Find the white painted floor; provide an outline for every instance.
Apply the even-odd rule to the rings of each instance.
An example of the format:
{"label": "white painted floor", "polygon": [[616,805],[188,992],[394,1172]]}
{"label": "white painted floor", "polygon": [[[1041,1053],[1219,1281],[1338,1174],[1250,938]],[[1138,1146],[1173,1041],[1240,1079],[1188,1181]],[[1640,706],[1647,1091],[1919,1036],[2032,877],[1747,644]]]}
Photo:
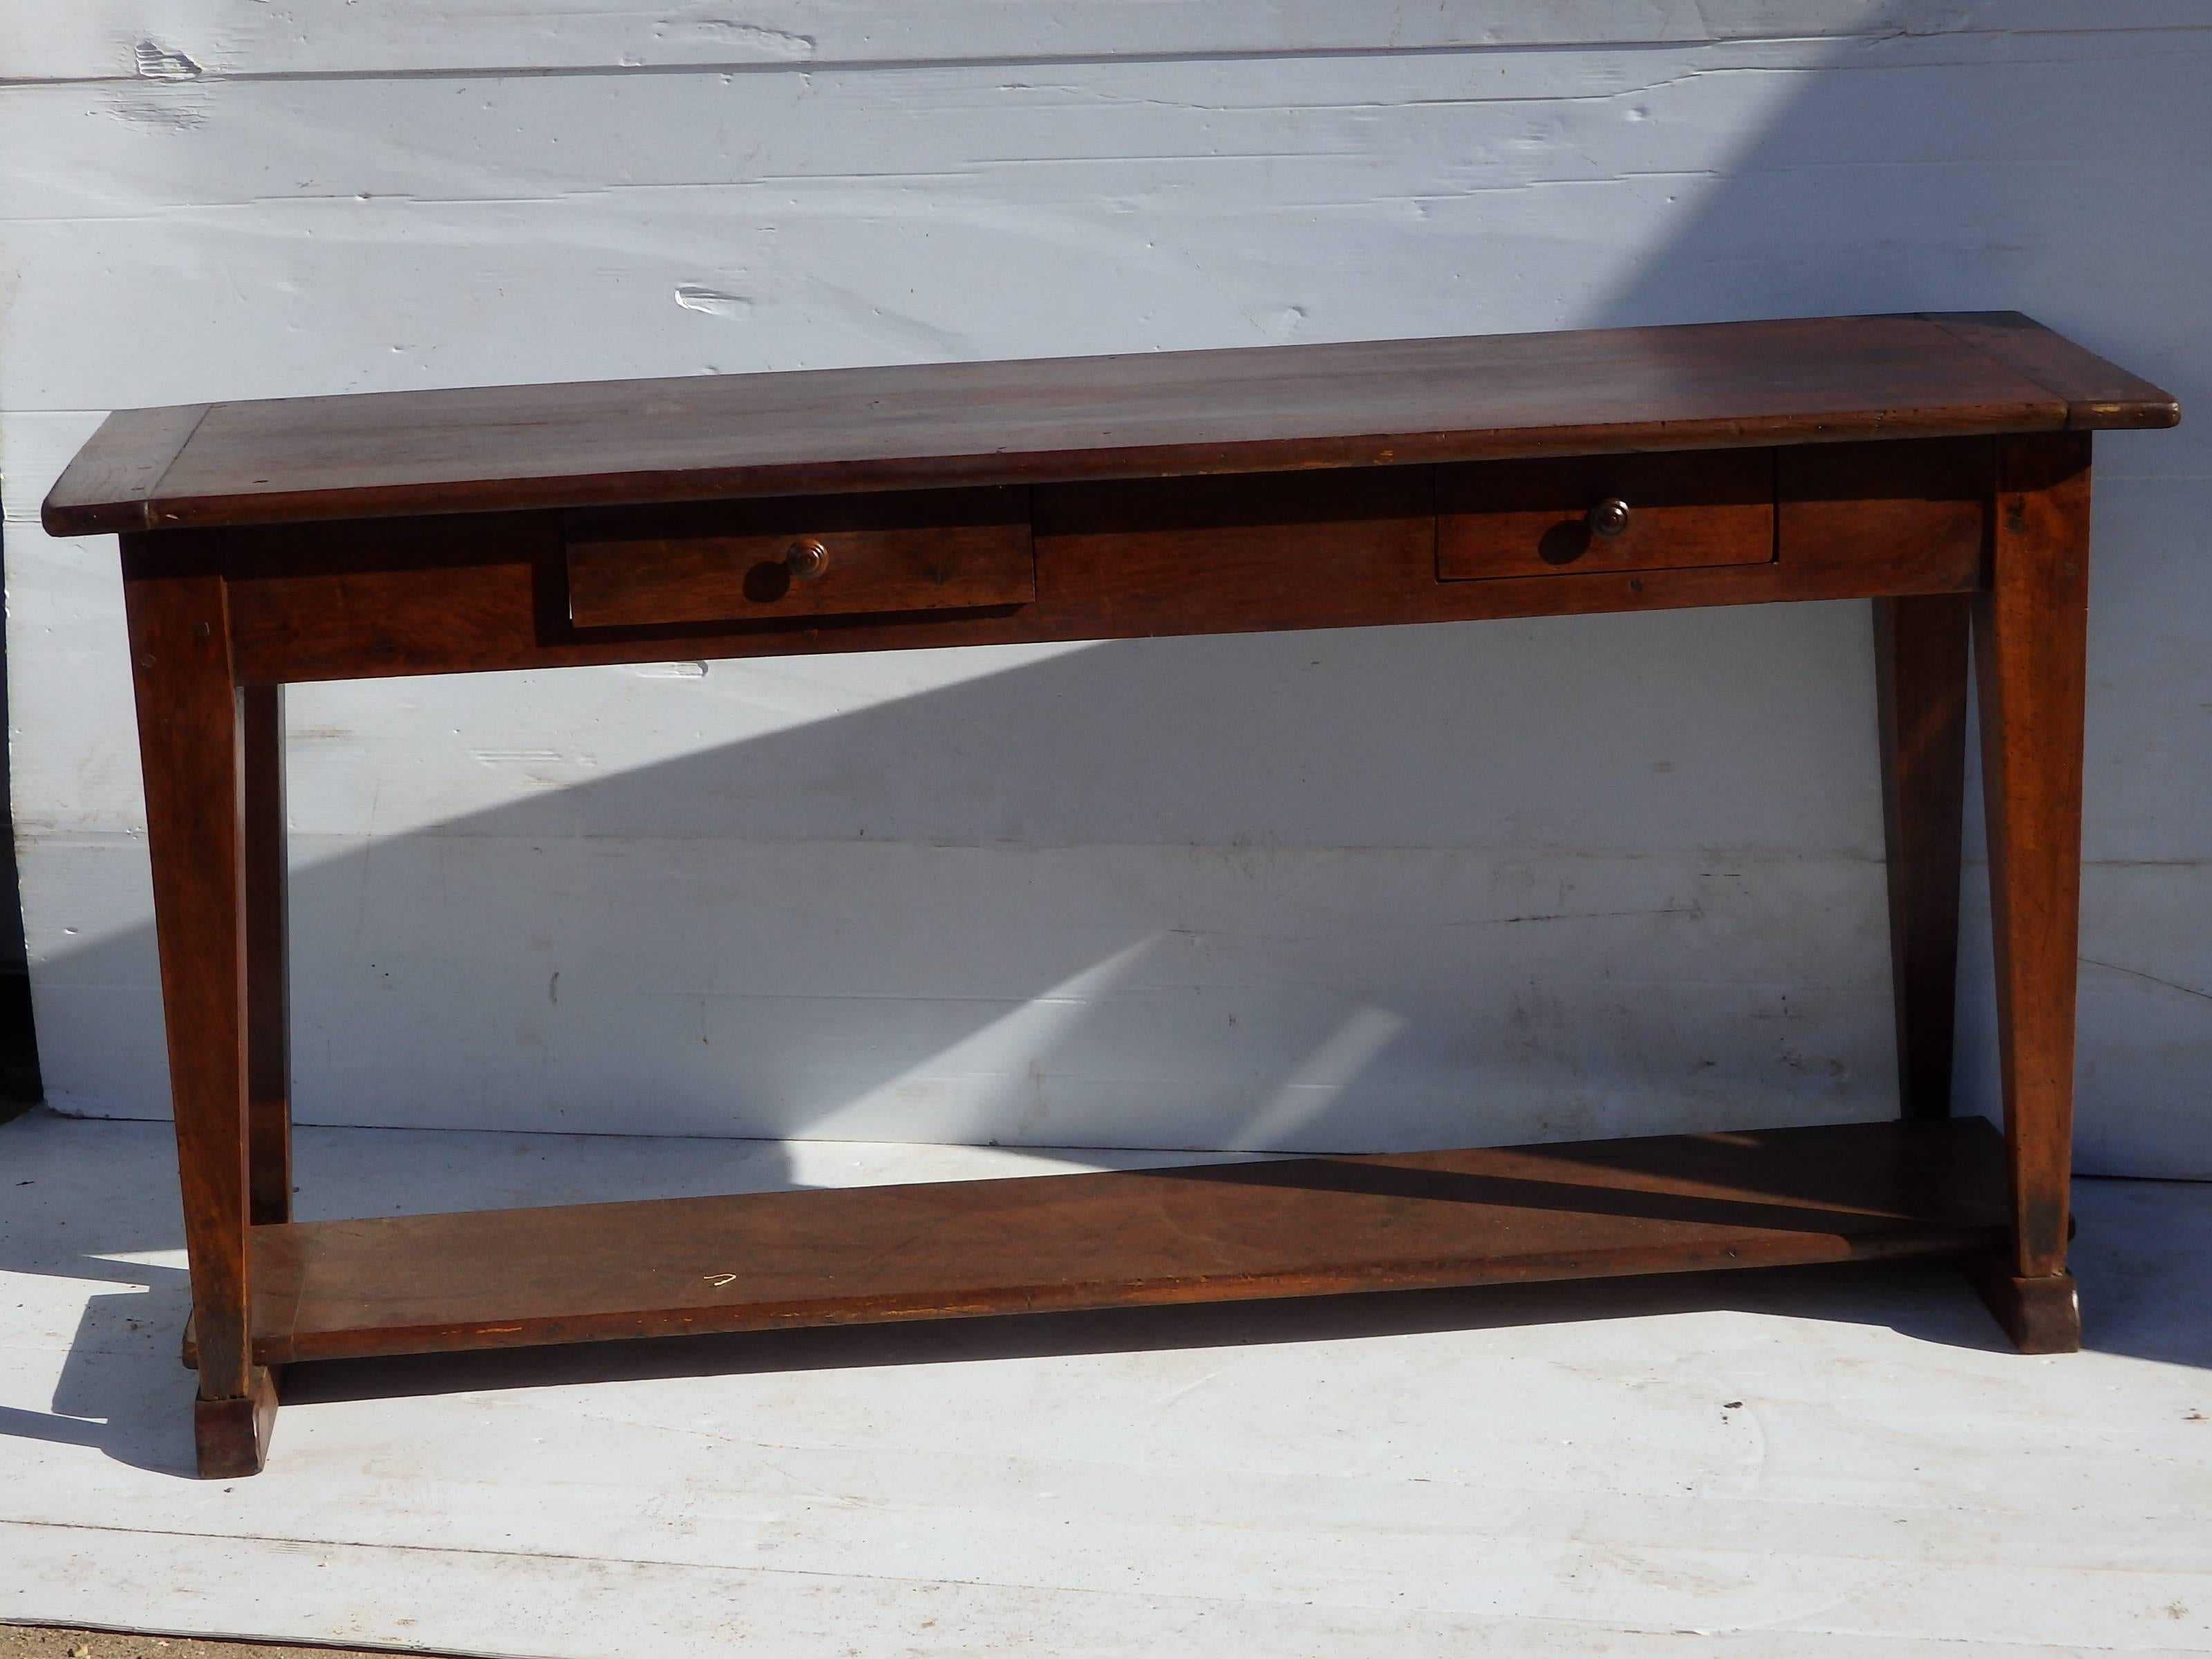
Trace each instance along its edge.
{"label": "white painted floor", "polygon": [[[2092,1352],[2052,1359],[2014,1356],[1960,1280],[1937,1267],[1858,1267],[762,1336],[295,1370],[266,1474],[223,1486],[189,1479],[188,1380],[175,1355],[186,1297],[167,1127],[35,1115],[0,1129],[0,1619],[526,1656],[1255,1655],[1966,1655],[2212,1650],[2212,1187],[2085,1182],[2078,1255]],[[322,1215],[1095,1167],[1090,1158],[923,1146],[750,1143],[317,1129],[300,1138],[303,1213]]]}

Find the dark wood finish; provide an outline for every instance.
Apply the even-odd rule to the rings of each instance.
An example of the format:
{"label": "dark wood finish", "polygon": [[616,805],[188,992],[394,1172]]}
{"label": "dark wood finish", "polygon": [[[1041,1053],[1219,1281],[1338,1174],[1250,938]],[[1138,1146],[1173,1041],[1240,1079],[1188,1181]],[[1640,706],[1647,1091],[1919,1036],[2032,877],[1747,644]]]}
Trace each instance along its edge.
{"label": "dark wood finish", "polygon": [[2099,356],[2018,312],[1927,313],[1929,319],[1953,336],[2063,398],[2068,405],[2067,426],[2074,429],[2159,428],[2174,426],[2179,420],[2179,400],[2148,381]]}
{"label": "dark wood finish", "polygon": [[[1026,489],[941,490],[577,512],[564,521],[570,621],[584,628],[1001,606],[1028,603],[1036,596]],[[826,554],[825,568],[812,576],[794,574],[787,554],[811,544]]]}
{"label": "dark wood finish", "polygon": [[389,393],[210,405],[171,461],[136,427],[103,430],[47,500],[45,523],[54,534],[754,496],[1385,465],[2059,429],[2081,417],[2105,424],[2171,424],[2178,412],[2165,394],[2081,407],[1959,336],[1958,321],[1893,315],[984,363],[912,365],[761,375]]}
{"label": "dark wood finish", "polygon": [[268,1380],[249,1358],[249,1196],[246,1066],[246,957],[240,694],[234,688],[222,578],[182,565],[149,574],[134,537],[125,546],[125,599],[136,690],[185,1231],[190,1262],[201,1406],[196,1415],[203,1471],[238,1464],[240,1423],[252,1429]]}
{"label": "dark wood finish", "polygon": [[1877,598],[1873,603],[1893,994],[1900,1107],[1907,1118],[1941,1118],[1949,1114],[1954,1061],[1972,601],[1969,595]]}
{"label": "dark wood finish", "polygon": [[[2014,1341],[2036,1352],[2079,1345],[2074,1285],[2066,1273],[2090,427],[2172,424],[2172,398],[2022,318],[1996,313],[1799,322],[213,405],[112,416],[48,497],[46,522],[62,534],[121,527],[188,1245],[202,1472],[250,1474],[266,1451],[279,1364],[347,1354],[1948,1252],[1964,1256]],[[287,681],[643,661],[1447,621],[1839,598],[1874,599],[1903,1117],[1888,1124],[1014,1181],[309,1224],[287,1221],[289,1198],[281,690]],[[2006,1127],[1949,1119],[1968,615],[1984,738]],[[1629,501],[1633,528],[1610,546],[1547,560],[1546,532],[1608,495]],[[832,564],[810,594],[747,587],[792,537],[819,538]]]}
{"label": "dark wood finish", "polygon": [[1434,572],[1435,524],[1432,481],[1427,469],[1375,469],[1041,487],[1035,494],[1040,595],[1035,613],[1008,619],[1035,636],[1108,637],[1218,631],[1217,621],[1236,629],[1334,625],[1323,618],[1419,614],[1441,602]]}
{"label": "dark wood finish", "polygon": [[204,1479],[235,1479],[258,1474],[264,1466],[278,1402],[276,1378],[270,1370],[256,1365],[250,1374],[246,1392],[240,1396],[210,1400],[204,1393],[195,1401],[194,1422],[198,1474]]}
{"label": "dark wood finish", "polygon": [[2075,1279],[2064,1271],[2032,1278],[2021,1278],[2010,1273],[2008,1251],[1976,1258],[1970,1273],[1988,1306],[2017,1350],[2024,1354],[2056,1354],[2078,1352],[2081,1346],[2081,1326]]}
{"label": "dark wood finish", "polygon": [[663,1334],[1619,1275],[1936,1254],[1986,1256],[2006,1228],[2002,1143],[1985,1120],[1969,1118],[1395,1155],[1322,1158],[1092,1175],[975,1181],[296,1224],[255,1231],[255,1352],[264,1363]]}
{"label": "dark wood finish", "polygon": [[2090,439],[2074,434],[2008,440],[2000,447],[1995,552],[1990,587],[1975,600],[1975,643],[1994,924],[2000,1060],[2014,1218],[2012,1275],[2027,1280],[2063,1273],[2068,1232],[2078,920],[2090,492]]}
{"label": "dark wood finish", "polygon": [[[1969,591],[1983,586],[1988,555],[1990,502],[1996,462],[1991,440],[1964,440],[1805,446],[1777,453],[1777,539],[1779,559],[1801,578],[1808,568],[1848,568],[1865,577],[1864,595]],[[1963,579],[1945,587],[1900,580],[1908,571],[1923,570],[1961,573]]]}
{"label": "dark wood finish", "polygon": [[283,691],[280,685],[251,685],[240,690],[244,884],[246,980],[246,1054],[249,1133],[249,1212],[252,1223],[260,1224],[290,1219],[292,1188],[289,992],[289,891],[285,801]]}
{"label": "dark wood finish", "polygon": [[46,526],[56,534],[85,533],[94,529],[123,531],[146,527],[149,521],[141,504],[153,496],[161,481],[207,412],[209,404],[114,410],[70,462],[47,496],[42,516]]}
{"label": "dark wood finish", "polygon": [[[1658,454],[1575,457],[1548,460],[1470,464],[1437,468],[1437,574],[1447,580],[1765,563],[1776,557],[1774,455],[1767,449]],[[1626,527],[1609,535],[1593,526],[1593,509],[1610,500],[1630,508]]]}
{"label": "dark wood finish", "polygon": [[1959,895],[1961,857],[1969,593],[1985,580],[1996,453],[1991,440],[1805,446],[1778,453],[1778,539],[1794,560],[1814,552],[1844,559],[1854,547],[1916,548],[1977,574],[1955,593],[1912,593],[1893,582],[1875,587],[1875,612],[1876,681],[1900,1109],[1908,1117],[1939,1117],[1948,1114],[1954,1054]]}
{"label": "dark wood finish", "polygon": [[1438,581],[1431,477],[1423,467],[1046,486],[1034,491],[1036,601],[999,610],[625,629],[580,629],[568,621],[560,519],[545,514],[410,520],[403,548],[375,520],[222,532],[240,673],[250,684],[689,658],[708,659],[1460,620],[1971,591],[1982,582],[1991,463],[1987,442],[1840,446],[1832,453],[1871,452],[1852,467],[1800,464],[1786,452],[1776,557],[1760,564]]}

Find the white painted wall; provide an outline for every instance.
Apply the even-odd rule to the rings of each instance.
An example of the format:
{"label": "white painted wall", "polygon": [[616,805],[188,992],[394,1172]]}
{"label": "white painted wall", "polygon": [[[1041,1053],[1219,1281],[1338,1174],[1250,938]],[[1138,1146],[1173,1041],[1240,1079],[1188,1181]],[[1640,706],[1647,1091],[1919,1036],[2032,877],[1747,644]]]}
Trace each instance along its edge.
{"label": "white painted wall", "polygon": [[[1883,310],[2020,307],[2209,409],[2212,15],[2193,0],[2059,0],[1355,5],[1153,0],[532,4],[276,7],[254,0],[22,0],[0,16],[0,461],[5,468],[15,801],[46,1076],[65,1110],[158,1115],[164,1088],[133,732],[112,544],[43,539],[36,501],[111,406],[343,391]],[[1860,605],[298,689],[292,698],[299,1113],[311,1121],[1135,1145],[1360,1147],[1885,1115],[1893,1093],[1867,619]],[[2202,558],[2212,420],[2100,441],[2082,1012],[2083,1160],[2103,1170],[2211,1172],[2212,568]],[[1986,966],[1971,961],[1964,1087],[1990,1101]]]}

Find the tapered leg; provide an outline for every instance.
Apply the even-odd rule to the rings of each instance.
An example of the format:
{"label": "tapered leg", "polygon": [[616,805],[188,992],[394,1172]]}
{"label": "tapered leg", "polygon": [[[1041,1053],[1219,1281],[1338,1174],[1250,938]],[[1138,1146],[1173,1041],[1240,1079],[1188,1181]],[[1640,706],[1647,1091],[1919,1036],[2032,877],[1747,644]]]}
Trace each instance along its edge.
{"label": "tapered leg", "polygon": [[249,1195],[246,1092],[246,966],[241,718],[230,661],[224,590],[221,576],[191,569],[182,551],[155,556],[129,536],[125,538],[125,577],[148,814],[149,839],[198,1372],[195,1419],[199,1472],[210,1478],[250,1474],[261,1468],[276,1401],[272,1378],[252,1360],[249,1321]]}
{"label": "tapered leg", "polygon": [[2011,1190],[2012,1236],[2005,1260],[1991,1265],[1984,1288],[2016,1344],[2027,1352],[2071,1352],[2081,1345],[2078,1310],[2065,1259],[2068,1236],[2078,918],[2091,442],[2086,432],[2007,439],[2000,444],[1991,585],[1975,602],[1975,648],[1990,862],[2001,1071]]}
{"label": "tapered leg", "polygon": [[256,685],[241,689],[245,896],[247,1000],[247,1067],[250,1220],[257,1225],[290,1219],[291,1177],[289,1025],[288,896],[285,811],[283,687]]}
{"label": "tapered leg", "polygon": [[1954,1051],[1972,595],[1946,595],[1875,599],[1874,619],[1896,1039],[1901,1115],[1912,1119],[1942,1118],[1949,1115]]}

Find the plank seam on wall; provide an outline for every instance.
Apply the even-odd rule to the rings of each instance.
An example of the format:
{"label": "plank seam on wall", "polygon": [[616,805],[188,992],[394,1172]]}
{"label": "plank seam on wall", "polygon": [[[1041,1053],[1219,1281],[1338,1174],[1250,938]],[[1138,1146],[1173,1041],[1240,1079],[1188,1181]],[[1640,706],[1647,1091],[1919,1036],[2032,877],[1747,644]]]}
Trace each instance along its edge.
{"label": "plank seam on wall", "polygon": [[2162,20],[2144,23],[2068,27],[2032,23],[2008,27],[1912,29],[1893,27],[1816,33],[1709,30],[1681,36],[1620,39],[1591,34],[1506,41],[1461,37],[1375,45],[1345,43],[1291,46],[1232,43],[1137,50],[1106,46],[1080,51],[888,53],[679,58],[653,62],[546,62],[486,61],[354,68],[228,69],[200,64],[185,52],[159,51],[161,58],[188,66],[173,74],[119,70],[111,74],[0,76],[0,90],[87,87],[159,88],[223,82],[265,83],[712,75],[1065,68],[1217,63],[1238,64],[1453,56],[1503,57],[1581,52],[1635,52],[1694,51],[1707,47],[1805,46],[1952,41],[1995,42],[2027,37],[2057,39],[2092,35],[2198,35],[2212,33],[2212,22]]}

